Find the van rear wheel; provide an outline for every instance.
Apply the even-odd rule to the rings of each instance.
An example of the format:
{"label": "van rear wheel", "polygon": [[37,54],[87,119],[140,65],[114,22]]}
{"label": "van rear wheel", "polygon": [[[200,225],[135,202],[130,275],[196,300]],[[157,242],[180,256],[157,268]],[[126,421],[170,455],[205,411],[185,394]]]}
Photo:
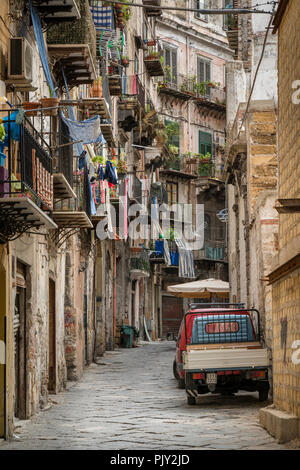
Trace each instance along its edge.
{"label": "van rear wheel", "polygon": [[189,396],[187,396],[187,401],[188,405],[194,405],[196,404],[196,400],[195,397]]}
{"label": "van rear wheel", "polygon": [[259,390],[259,401],[262,402],[268,400],[269,390],[268,388],[263,388]]}

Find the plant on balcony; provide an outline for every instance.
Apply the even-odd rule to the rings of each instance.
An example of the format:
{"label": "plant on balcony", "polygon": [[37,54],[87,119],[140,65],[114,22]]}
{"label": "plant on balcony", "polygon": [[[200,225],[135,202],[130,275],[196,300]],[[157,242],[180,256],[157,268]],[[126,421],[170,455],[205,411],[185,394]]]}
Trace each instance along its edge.
{"label": "plant on balcony", "polygon": [[105,158],[103,156],[99,155],[98,155],[94,157],[93,156],[92,161],[93,163],[103,165],[105,164]]}
{"label": "plant on balcony", "polygon": [[196,154],[190,153],[192,152],[187,152],[185,155],[186,159],[186,163],[190,164],[193,163],[197,162],[198,155]]}
{"label": "plant on balcony", "polygon": [[125,6],[122,6],[123,19],[125,23],[127,23],[131,17],[133,13],[131,7],[127,5],[123,5]]}
{"label": "plant on balcony", "polygon": [[125,160],[121,159],[118,162],[116,167],[118,175],[126,175],[128,171],[128,169],[127,162]]}
{"label": "plant on balcony", "polygon": [[6,135],[4,126],[1,122],[0,124],[0,141],[3,142],[5,138],[5,134]]}
{"label": "plant on balcony", "polygon": [[150,50],[145,57],[145,60],[154,60],[158,58],[159,56],[159,52],[152,50]]}
{"label": "plant on balcony", "polygon": [[214,168],[214,164],[211,159],[211,155],[208,151],[205,155],[203,154],[198,154],[199,162],[199,175],[202,176],[211,176],[212,171]]}
{"label": "plant on balcony", "polygon": [[124,67],[128,67],[129,65],[129,57],[127,56],[123,56],[122,54],[121,58],[121,62]]}
{"label": "plant on balcony", "polygon": [[111,63],[108,67],[108,75],[119,75],[119,69],[118,65],[114,64],[116,63]]}
{"label": "plant on balcony", "polygon": [[180,86],[180,91],[181,91],[186,94],[193,96],[195,95],[195,91],[194,86],[195,88],[196,77],[195,75],[189,76],[188,75],[184,77]]}

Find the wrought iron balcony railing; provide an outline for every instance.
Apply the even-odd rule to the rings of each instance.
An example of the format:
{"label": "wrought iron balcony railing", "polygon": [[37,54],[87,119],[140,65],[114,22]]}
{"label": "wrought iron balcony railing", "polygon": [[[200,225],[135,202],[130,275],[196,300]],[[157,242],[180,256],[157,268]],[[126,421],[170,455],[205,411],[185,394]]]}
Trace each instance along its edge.
{"label": "wrought iron balcony railing", "polygon": [[227,251],[225,243],[225,241],[221,240],[223,241],[209,241],[205,242],[204,247],[200,250],[198,250],[195,254],[195,259],[197,260],[206,259],[216,261],[227,261]]}
{"label": "wrought iron balcony railing", "polygon": [[52,165],[52,153],[49,144],[44,138],[42,132],[38,130],[28,118],[24,117],[18,125],[18,110],[0,110],[0,117],[4,120],[5,136],[4,140],[0,144],[0,156],[1,160],[0,173],[0,198],[19,196],[25,196],[30,199],[39,207],[47,212],[51,213],[53,209],[53,188]]}

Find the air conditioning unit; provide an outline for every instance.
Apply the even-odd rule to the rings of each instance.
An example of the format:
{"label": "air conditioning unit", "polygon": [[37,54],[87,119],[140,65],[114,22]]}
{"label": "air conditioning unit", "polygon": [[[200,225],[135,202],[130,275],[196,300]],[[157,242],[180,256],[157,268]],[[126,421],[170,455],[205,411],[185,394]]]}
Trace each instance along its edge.
{"label": "air conditioning unit", "polygon": [[23,36],[18,38],[11,38],[10,40],[8,62],[8,78],[17,81],[31,83],[32,81],[33,56],[33,52],[32,48],[27,40]]}

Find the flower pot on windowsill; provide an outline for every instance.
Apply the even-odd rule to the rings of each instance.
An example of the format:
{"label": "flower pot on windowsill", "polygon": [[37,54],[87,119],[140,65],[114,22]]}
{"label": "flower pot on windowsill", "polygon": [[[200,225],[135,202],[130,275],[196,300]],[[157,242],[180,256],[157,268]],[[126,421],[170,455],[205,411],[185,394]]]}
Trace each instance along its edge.
{"label": "flower pot on windowsill", "polygon": [[128,67],[129,65],[129,60],[127,59],[122,59],[121,62],[124,67]]}
{"label": "flower pot on windowsill", "polygon": [[54,108],[52,109],[45,109],[44,114],[44,115],[49,116],[56,116],[58,113],[58,109],[59,99],[50,97],[51,98],[44,98],[40,99],[41,107],[44,108]]}
{"label": "flower pot on windowsill", "polygon": [[[22,106],[24,110],[24,111],[29,110],[36,109],[40,108],[40,103],[38,102],[30,102],[24,101],[26,102],[23,102]],[[29,111],[24,114],[27,116],[37,116],[37,111]]]}
{"label": "flower pot on windowsill", "polygon": [[155,46],[156,44],[156,40],[145,40],[145,44],[149,47],[151,46]]}

